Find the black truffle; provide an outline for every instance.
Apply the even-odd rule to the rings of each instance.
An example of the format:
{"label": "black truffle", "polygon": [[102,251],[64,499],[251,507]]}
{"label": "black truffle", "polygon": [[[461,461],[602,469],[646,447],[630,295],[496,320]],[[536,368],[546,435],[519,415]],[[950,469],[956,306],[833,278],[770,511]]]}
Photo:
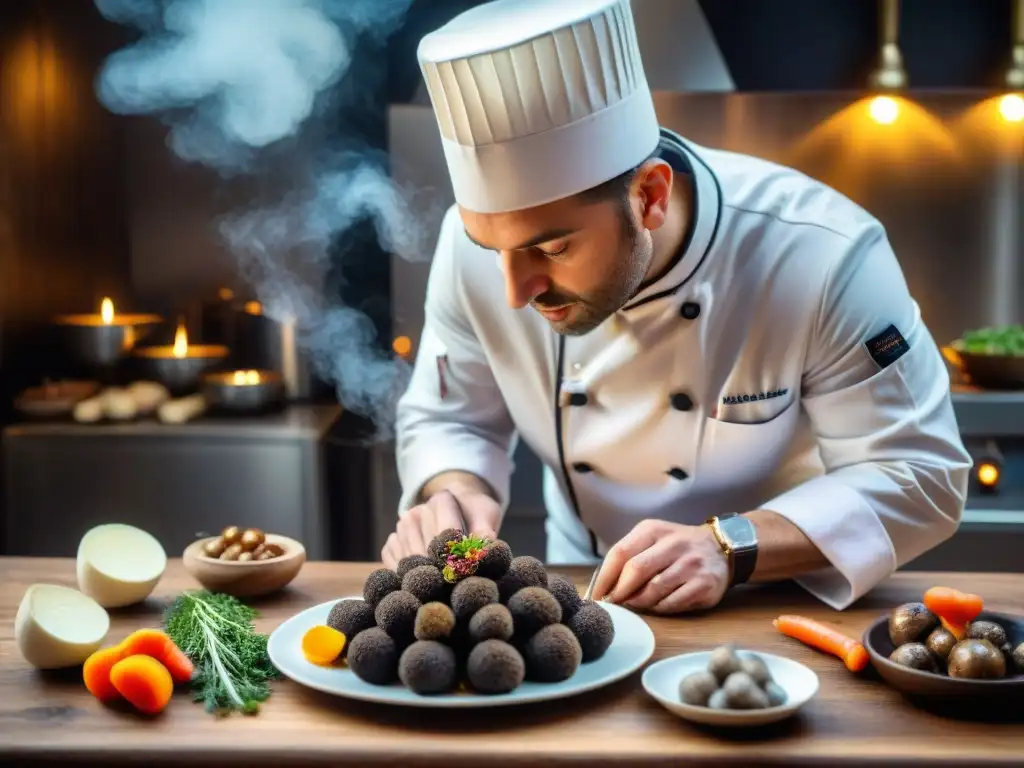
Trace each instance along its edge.
{"label": "black truffle", "polygon": [[525,639],[531,636],[543,627],[551,624],[555,624],[561,621],[562,613],[560,604],[548,590],[542,587],[525,587],[514,594],[508,601],[508,608],[512,616],[516,634]]}
{"label": "black truffle", "polygon": [[560,575],[549,575],[547,588],[559,603],[562,609],[562,621],[566,622],[583,606],[583,601],[575,585],[568,579]]}
{"label": "black truffle", "polygon": [[462,531],[455,529],[446,529],[435,536],[428,545],[428,554],[435,564],[440,568],[444,567],[448,553],[447,549],[449,542],[462,540],[463,536]]}
{"label": "black truffle", "polygon": [[398,647],[392,638],[383,630],[378,627],[373,627],[358,633],[349,645],[348,666],[355,675],[366,682],[377,685],[388,685],[396,680],[399,657]]}
{"label": "black truffle", "polygon": [[415,597],[422,603],[443,601],[447,598],[446,584],[440,570],[431,565],[424,565],[413,569],[406,574],[402,581],[401,588]]}
{"label": "black truffle", "polygon": [[470,684],[477,692],[485,694],[498,694],[510,692],[521,685],[525,676],[525,663],[519,651],[508,643],[497,639],[488,639],[475,646],[469,655],[467,663],[467,676]]}
{"label": "black truffle", "polygon": [[607,610],[595,602],[586,602],[566,624],[572,631],[579,642],[582,652],[582,662],[589,662],[600,658],[607,650],[611,644],[615,634],[613,622]]}
{"label": "black truffle", "polygon": [[507,573],[513,558],[512,551],[507,543],[499,539],[490,543],[484,556],[480,561],[477,568],[476,575],[494,580],[498,580]]}
{"label": "black truffle", "polygon": [[478,610],[486,605],[497,602],[499,596],[498,587],[494,581],[477,576],[470,576],[458,582],[451,593],[451,606],[458,621],[468,621],[473,614]]}
{"label": "black truffle", "polygon": [[530,556],[520,556],[513,559],[506,574],[498,582],[501,603],[507,603],[511,596],[523,588],[534,586],[547,588],[547,575],[545,567],[538,559]]}
{"label": "black truffle", "polygon": [[371,573],[364,584],[363,591],[363,598],[374,610],[386,595],[401,589],[401,581],[396,573],[386,568],[376,569]]}
{"label": "black truffle", "polygon": [[418,640],[403,651],[399,660],[398,675],[401,682],[415,693],[426,695],[442,693],[453,689],[457,681],[457,663],[455,653],[452,649],[443,643],[431,640]]}
{"label": "black truffle", "polygon": [[468,628],[469,635],[473,642],[479,643],[492,639],[508,641],[512,638],[514,625],[512,615],[507,607],[498,603],[492,603],[481,608],[474,613],[469,621]]}
{"label": "black truffle", "polygon": [[340,600],[332,607],[326,622],[328,626],[344,634],[348,641],[343,652],[343,656],[347,654],[349,645],[356,635],[367,629],[374,627],[376,622],[373,609],[366,601],[355,599]]}
{"label": "black truffle", "polygon": [[565,681],[574,674],[581,662],[582,652],[579,642],[571,630],[563,624],[551,624],[541,629],[526,642],[524,655],[527,676],[533,681],[551,683]]}
{"label": "black truffle", "polygon": [[399,561],[396,570],[399,579],[403,579],[408,572],[417,567],[425,565],[437,567],[433,558],[422,555],[410,555]]}
{"label": "black truffle", "polygon": [[421,604],[413,595],[406,591],[402,590],[389,594],[380,602],[375,611],[376,625],[383,630],[403,649],[415,640],[414,634],[416,619]]}
{"label": "black truffle", "polygon": [[417,613],[414,630],[415,639],[423,641],[430,640],[441,640],[450,637],[455,627],[455,617],[449,606],[440,602],[429,602],[421,606]]}

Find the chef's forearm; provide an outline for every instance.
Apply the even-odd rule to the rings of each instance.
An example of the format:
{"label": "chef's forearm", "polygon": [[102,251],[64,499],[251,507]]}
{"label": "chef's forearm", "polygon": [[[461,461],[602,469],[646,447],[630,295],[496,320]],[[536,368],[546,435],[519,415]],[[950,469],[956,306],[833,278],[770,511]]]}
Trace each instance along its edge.
{"label": "chef's forearm", "polygon": [[757,561],[751,582],[767,582],[791,579],[829,566],[829,561],[812,541],[794,524],[780,515],[769,510],[755,510],[744,515],[753,523],[757,531],[758,543]]}
{"label": "chef's forearm", "polygon": [[460,471],[448,471],[435,476],[425,483],[420,494],[420,499],[424,502],[437,493],[443,490],[447,490],[458,496],[460,492],[467,493],[479,493],[496,499],[496,495],[487,483],[472,473]]}

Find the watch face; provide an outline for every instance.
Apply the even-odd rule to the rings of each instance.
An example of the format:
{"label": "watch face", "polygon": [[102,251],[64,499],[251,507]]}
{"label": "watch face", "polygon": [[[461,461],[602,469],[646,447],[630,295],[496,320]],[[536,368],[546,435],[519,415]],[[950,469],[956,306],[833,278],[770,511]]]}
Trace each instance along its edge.
{"label": "watch face", "polygon": [[753,548],[757,546],[756,530],[753,524],[746,518],[739,516],[732,516],[727,518],[719,518],[719,525],[722,532],[727,538],[735,550],[742,550]]}

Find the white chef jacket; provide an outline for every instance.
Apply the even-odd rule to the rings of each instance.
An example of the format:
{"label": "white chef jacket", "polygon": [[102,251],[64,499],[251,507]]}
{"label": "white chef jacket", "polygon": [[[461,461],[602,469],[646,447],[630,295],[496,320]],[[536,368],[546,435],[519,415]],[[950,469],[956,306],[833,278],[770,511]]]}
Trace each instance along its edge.
{"label": "white chef jacket", "polygon": [[558,565],[592,563],[644,518],[698,525],[712,515],[768,508],[793,522],[816,544],[831,565],[796,581],[835,610],[845,608],[898,568],[955,534],[962,516],[972,460],[962,444],[950,397],[948,372],[907,285],[880,222],[836,191],[791,169],[745,155],[703,148],[663,129],[661,147],[695,183],[694,221],[684,251],[673,267],[599,327],[584,336],[558,336],[536,311],[508,307],[502,272],[493,255],[470,242],[454,206],[443,221],[427,289],[424,325],[410,385],[397,407],[397,463],[403,489],[399,514],[414,504],[425,481],[448,469],[470,472],[488,482],[506,510],[516,439],[524,439],[543,462],[549,563]]}

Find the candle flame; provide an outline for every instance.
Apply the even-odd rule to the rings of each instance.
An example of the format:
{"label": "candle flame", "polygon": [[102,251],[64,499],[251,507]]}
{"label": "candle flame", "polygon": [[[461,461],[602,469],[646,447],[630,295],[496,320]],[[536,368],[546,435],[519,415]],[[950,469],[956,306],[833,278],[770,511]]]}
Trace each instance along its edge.
{"label": "candle flame", "polygon": [[108,325],[113,322],[114,314],[114,307],[111,299],[105,297],[101,303],[101,316],[103,323]]}
{"label": "candle flame", "polygon": [[177,358],[183,358],[187,356],[188,344],[187,333],[184,324],[179,324],[177,329],[175,335],[172,353]]}
{"label": "candle flame", "polygon": [[254,385],[260,383],[260,376],[258,371],[254,370],[242,370],[233,372],[233,385]]}

